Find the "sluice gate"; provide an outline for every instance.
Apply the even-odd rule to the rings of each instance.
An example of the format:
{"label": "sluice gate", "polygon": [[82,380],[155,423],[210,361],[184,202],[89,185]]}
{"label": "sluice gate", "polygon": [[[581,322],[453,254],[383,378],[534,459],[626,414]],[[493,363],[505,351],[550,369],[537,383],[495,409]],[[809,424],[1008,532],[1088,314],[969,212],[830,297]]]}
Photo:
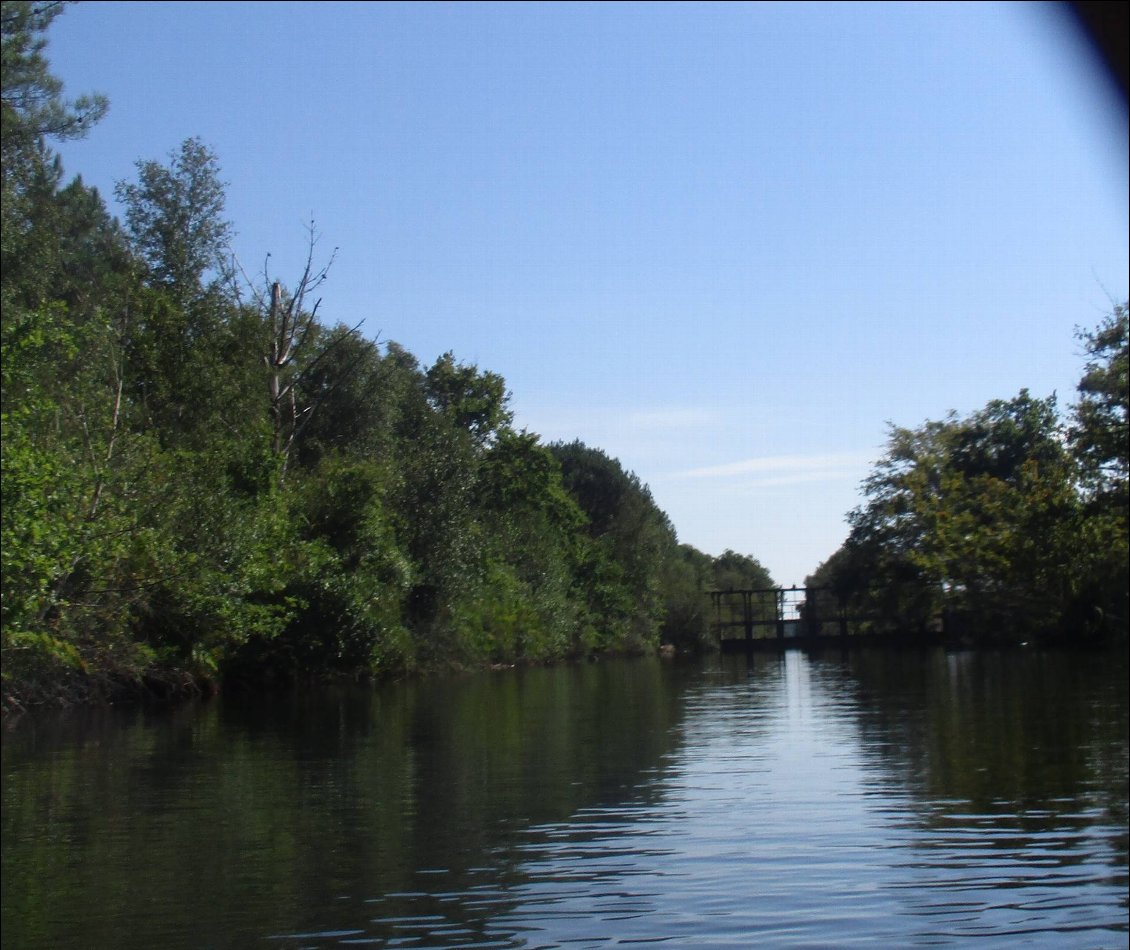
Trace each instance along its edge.
{"label": "sluice gate", "polygon": [[846,605],[827,587],[779,587],[716,591],[710,592],[713,611],[712,627],[723,650],[766,648],[777,648],[838,640],[846,637],[858,627],[859,620],[848,616]]}

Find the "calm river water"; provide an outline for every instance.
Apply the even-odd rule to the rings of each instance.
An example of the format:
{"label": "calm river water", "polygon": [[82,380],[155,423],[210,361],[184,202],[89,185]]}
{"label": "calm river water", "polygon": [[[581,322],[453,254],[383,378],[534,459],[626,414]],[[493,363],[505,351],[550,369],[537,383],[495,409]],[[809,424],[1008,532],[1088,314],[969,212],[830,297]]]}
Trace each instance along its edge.
{"label": "calm river water", "polygon": [[228,698],[168,712],[88,711],[9,724],[3,743],[2,940],[10,948],[603,947],[644,943],[680,947],[1000,946],[1126,947],[1128,931],[1128,694],[1126,654],[861,652],[717,657],[698,663],[622,661],[253,699]]}

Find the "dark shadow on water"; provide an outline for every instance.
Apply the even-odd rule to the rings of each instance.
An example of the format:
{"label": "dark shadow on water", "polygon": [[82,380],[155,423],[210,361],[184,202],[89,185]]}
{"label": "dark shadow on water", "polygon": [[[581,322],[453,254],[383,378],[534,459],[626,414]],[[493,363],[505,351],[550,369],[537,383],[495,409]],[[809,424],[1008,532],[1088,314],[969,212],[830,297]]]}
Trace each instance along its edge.
{"label": "dark shadow on water", "polygon": [[[344,688],[218,700],[156,717],[137,710],[49,718],[7,736],[4,744],[3,927],[6,945],[28,947],[72,946],[77,938],[87,947],[239,946],[274,934],[274,945],[316,945],[322,938],[295,935],[345,930],[376,938],[404,937],[402,919],[424,920],[441,902],[455,942],[463,944],[506,904],[481,900],[483,890],[520,886],[527,829],[560,821],[585,809],[612,809],[645,802],[677,738],[681,708],[678,670],[651,660],[403,682],[372,689]],[[445,927],[433,928],[432,945],[442,945]]]}

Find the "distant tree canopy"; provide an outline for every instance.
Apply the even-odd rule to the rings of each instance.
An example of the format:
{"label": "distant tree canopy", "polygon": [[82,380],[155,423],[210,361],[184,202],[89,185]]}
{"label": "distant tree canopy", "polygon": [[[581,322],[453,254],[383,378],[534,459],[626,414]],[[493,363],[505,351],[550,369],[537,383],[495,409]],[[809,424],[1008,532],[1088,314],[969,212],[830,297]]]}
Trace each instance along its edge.
{"label": "distant tree canopy", "polygon": [[711,568],[712,577],[710,589],[722,591],[731,590],[757,590],[775,587],[774,582],[769,573],[755,558],[732,551],[727,549],[723,554],[714,559]]}
{"label": "distant tree canopy", "polygon": [[1126,306],[1122,304],[1094,331],[1081,334],[1089,355],[1070,426],[1058,416],[1055,398],[1037,399],[1024,390],[1012,400],[996,400],[967,417],[928,422],[915,430],[892,426],[887,451],[863,486],[867,501],[849,515],[851,532],[845,544],[808,581],[829,586],[864,612],[909,632],[945,622],[950,632],[979,637],[1028,638],[1126,632],[1128,564],[1126,484],[1127,354]]}

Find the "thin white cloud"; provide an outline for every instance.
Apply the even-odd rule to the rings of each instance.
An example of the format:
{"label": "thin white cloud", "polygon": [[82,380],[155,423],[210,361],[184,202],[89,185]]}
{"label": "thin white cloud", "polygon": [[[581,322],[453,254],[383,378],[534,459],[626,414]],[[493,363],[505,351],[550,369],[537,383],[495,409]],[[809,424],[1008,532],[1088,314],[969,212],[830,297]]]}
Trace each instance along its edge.
{"label": "thin white cloud", "polygon": [[664,409],[642,410],[629,412],[623,420],[629,427],[648,429],[672,429],[703,426],[713,423],[716,419],[716,414],[701,409],[685,408],[666,408]]}
{"label": "thin white cloud", "polygon": [[791,474],[762,479],[756,479],[748,484],[752,487],[760,488],[786,486],[815,482],[834,481],[844,480],[859,481],[861,477],[860,469],[843,469],[833,468],[814,471],[798,472]]}
{"label": "thin white cloud", "polygon": [[860,468],[850,469],[831,468],[812,471],[803,471],[766,478],[756,478],[746,481],[735,487],[738,492],[746,492],[758,489],[796,485],[819,482],[848,481],[855,483],[861,481],[863,474]]}
{"label": "thin white cloud", "polygon": [[710,479],[778,473],[776,477],[754,480],[758,484],[789,484],[797,482],[821,480],[830,477],[857,477],[860,469],[868,465],[872,456],[864,453],[832,453],[819,455],[784,455],[759,457],[713,466],[692,469],[677,473],[672,477],[698,479]]}

